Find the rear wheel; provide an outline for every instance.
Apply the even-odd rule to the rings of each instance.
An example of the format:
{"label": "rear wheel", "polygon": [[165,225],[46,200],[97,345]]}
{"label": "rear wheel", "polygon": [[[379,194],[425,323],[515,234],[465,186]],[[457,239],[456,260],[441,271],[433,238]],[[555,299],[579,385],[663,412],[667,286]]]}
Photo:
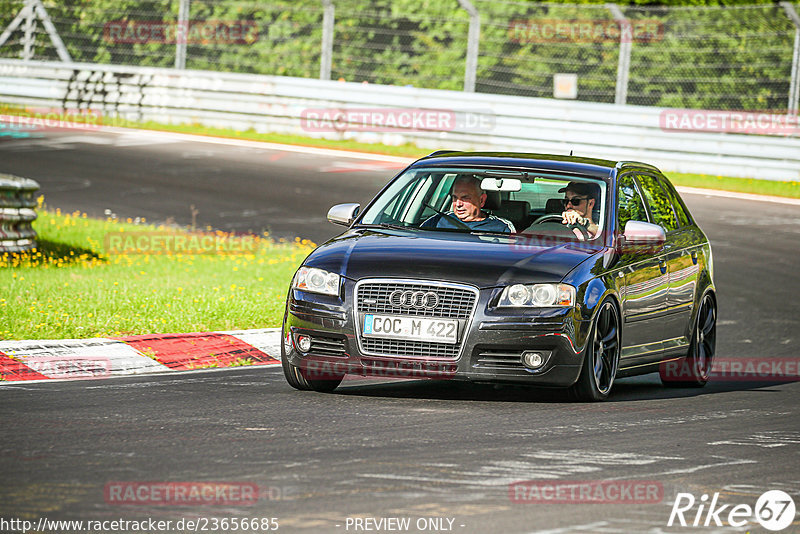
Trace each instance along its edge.
{"label": "rear wheel", "polygon": [[282,366],[286,380],[290,385],[296,389],[305,391],[311,390],[319,392],[331,392],[337,388],[342,381],[345,375],[336,373],[324,372],[317,373],[320,377],[308,378],[311,373],[307,370],[301,368],[290,363],[286,354],[286,338],[282,336],[281,351],[281,356]]}
{"label": "rear wheel", "polygon": [[591,329],[579,380],[571,388],[572,395],[579,400],[589,402],[605,400],[609,395],[615,379],[619,364],[620,348],[620,339],[619,316],[614,300],[606,299],[600,306]]}
{"label": "rear wheel", "polygon": [[702,299],[693,330],[691,343],[687,356],[676,364],[669,362],[662,365],[660,375],[663,386],[670,387],[703,387],[708,382],[712,367],[715,354],[716,336],[716,306],[712,294],[706,294]]}

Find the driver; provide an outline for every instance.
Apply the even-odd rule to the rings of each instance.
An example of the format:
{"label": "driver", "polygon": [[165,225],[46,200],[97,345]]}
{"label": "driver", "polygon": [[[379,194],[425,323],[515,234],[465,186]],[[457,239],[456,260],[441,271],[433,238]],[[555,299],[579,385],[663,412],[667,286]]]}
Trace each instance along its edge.
{"label": "driver", "polygon": [[[477,177],[469,175],[460,175],[454,182],[451,189],[452,210],[445,215],[456,217],[471,229],[490,232],[512,233],[516,231],[514,225],[508,220],[487,213],[482,210],[487,198],[486,193],[481,189],[480,181]],[[424,228],[439,228],[460,229],[459,225],[448,217],[437,213],[419,225]]]}
{"label": "driver", "polygon": [[562,201],[564,206],[564,210],[561,215],[563,224],[567,225],[578,238],[583,237],[578,227],[585,229],[590,238],[596,237],[599,227],[592,219],[593,209],[597,202],[597,187],[590,183],[572,181],[566,187],[559,189],[559,192],[565,193],[565,197]]}

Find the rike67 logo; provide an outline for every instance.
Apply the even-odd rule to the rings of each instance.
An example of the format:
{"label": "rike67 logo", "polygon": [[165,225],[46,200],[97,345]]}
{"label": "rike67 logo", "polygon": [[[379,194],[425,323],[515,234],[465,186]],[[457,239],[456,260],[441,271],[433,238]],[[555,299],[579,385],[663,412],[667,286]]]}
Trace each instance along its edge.
{"label": "rike67 logo", "polygon": [[745,527],[748,523],[757,522],[764,528],[771,531],[780,531],[787,528],[793,523],[796,512],[795,504],[791,496],[781,490],[771,490],[762,494],[757,500],[754,507],[747,504],[723,504],[719,502],[720,493],[714,493],[710,499],[708,494],[703,494],[698,501],[691,493],[677,493],[667,524],[668,528],[674,526],[690,527],[729,526],[740,528]]}

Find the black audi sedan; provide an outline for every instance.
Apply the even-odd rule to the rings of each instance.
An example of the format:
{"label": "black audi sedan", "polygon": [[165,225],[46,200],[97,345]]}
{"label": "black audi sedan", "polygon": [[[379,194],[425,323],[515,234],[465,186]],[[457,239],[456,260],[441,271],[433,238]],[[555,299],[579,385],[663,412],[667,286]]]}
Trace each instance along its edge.
{"label": "black audi sedan", "polygon": [[288,295],[282,329],[282,363],[287,382],[299,390],[333,391],[347,375],[448,379],[568,388],[577,400],[596,401],[607,398],[617,377],[659,372],[665,386],[703,386],[707,382],[715,350],[716,304],[711,247],[670,181],[655,167],[644,163],[537,154],[438,152],[416,161],[389,182],[363,211],[357,203],[332,206],[327,219],[348,229],[312,252],[295,274]]}

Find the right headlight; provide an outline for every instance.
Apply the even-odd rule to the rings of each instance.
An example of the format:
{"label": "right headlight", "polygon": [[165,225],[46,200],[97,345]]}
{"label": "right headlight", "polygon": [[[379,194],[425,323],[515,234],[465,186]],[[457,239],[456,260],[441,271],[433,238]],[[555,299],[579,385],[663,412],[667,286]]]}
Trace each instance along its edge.
{"label": "right headlight", "polygon": [[535,284],[531,285],[519,284],[515,284],[504,289],[501,295],[497,307],[569,307],[574,305],[576,292],[575,288],[567,284]]}
{"label": "right headlight", "polygon": [[292,284],[293,288],[316,293],[338,296],[340,283],[340,275],[316,268],[311,268],[303,266],[297,271]]}

